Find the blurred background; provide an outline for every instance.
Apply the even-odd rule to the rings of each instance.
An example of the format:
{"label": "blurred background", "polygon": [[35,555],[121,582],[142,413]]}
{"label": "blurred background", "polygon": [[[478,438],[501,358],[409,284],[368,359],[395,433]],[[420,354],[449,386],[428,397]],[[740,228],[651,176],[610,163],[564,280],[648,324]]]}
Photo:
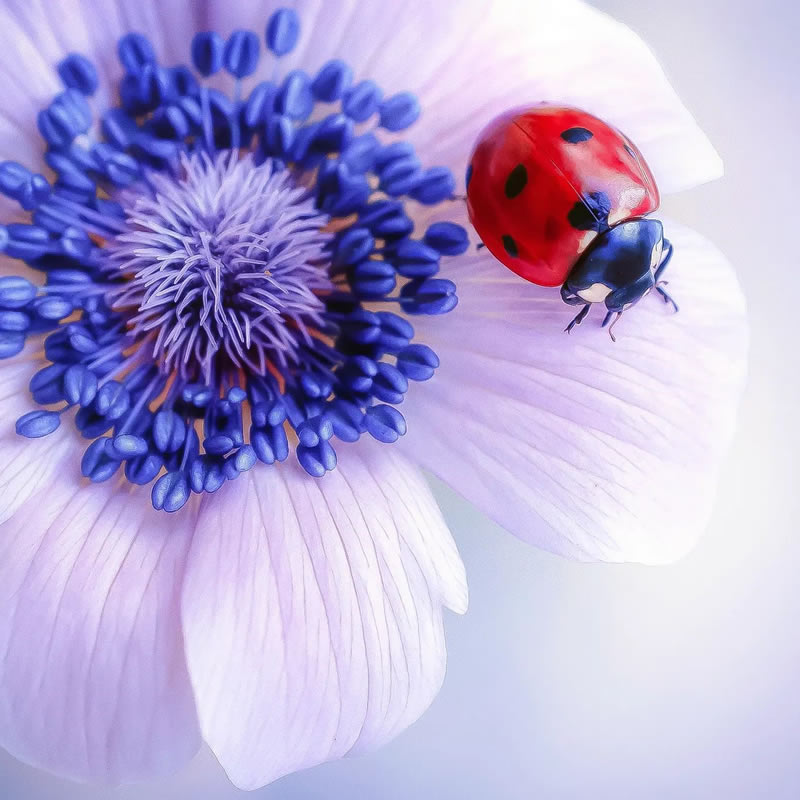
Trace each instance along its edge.
{"label": "blurred background", "polygon": [[[424,718],[378,754],[328,765],[287,778],[250,796],[259,800],[362,798],[378,800],[584,798],[800,798],[800,635],[800,537],[798,533],[798,344],[795,298],[800,290],[795,213],[800,182],[797,30],[800,8],[787,0],[669,0],[595,0],[595,4],[633,26],[655,50],[677,90],[726,159],[726,180],[665,201],[665,214],[689,223],[720,245],[737,267],[750,307],[752,333],[751,374],[738,436],[725,471],[711,529],[696,551],[675,567],[579,566],[537,551],[511,538],[439,484],[436,490],[467,565],[472,605],[466,618],[447,618],[450,663],[444,689]],[[75,785],[44,775],[0,753],[0,796],[9,800],[217,800],[244,796],[231,786],[209,752],[204,752],[186,772],[159,784],[110,790]]]}

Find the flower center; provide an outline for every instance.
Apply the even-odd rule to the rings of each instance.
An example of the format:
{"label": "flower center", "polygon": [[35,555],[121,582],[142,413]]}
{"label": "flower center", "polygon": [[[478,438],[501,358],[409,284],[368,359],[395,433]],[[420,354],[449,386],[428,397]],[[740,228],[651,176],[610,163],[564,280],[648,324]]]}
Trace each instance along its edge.
{"label": "flower center", "polygon": [[[0,190],[34,215],[31,224],[0,227],[0,250],[44,274],[43,286],[19,277],[0,277],[0,358],[18,354],[29,336],[48,331],[44,353],[49,362],[30,382],[34,400],[44,407],[18,419],[17,433],[34,438],[54,432],[65,413],[75,409],[75,425],[90,442],[80,468],[91,481],[107,480],[121,469],[131,483],[153,483],[152,502],[157,509],[178,511],[193,492],[213,492],[259,461],[270,464],[294,454],[307,473],[319,477],[336,467],[335,439],[354,442],[364,433],[389,444],[405,433],[407,423],[398,409],[410,382],[430,379],[439,363],[433,350],[415,341],[409,315],[446,313],[456,305],[455,285],[437,275],[442,257],[461,254],[469,244],[464,228],[444,221],[416,231],[416,208],[449,201],[455,185],[449,169],[423,167],[409,143],[382,139],[413,124],[421,112],[414,96],[404,92],[387,98],[373,81],[353,82],[352,69],[340,60],[329,61],[314,77],[295,69],[278,82],[255,83],[246,94],[243,84],[258,68],[260,42],[255,32],[237,31],[226,41],[214,32],[196,34],[190,50],[197,75],[185,66],[161,67],[148,40],[139,34],[126,34],[117,47],[125,72],[119,87],[120,107],[94,110],[89,99],[99,84],[94,66],[82,56],[71,54],[57,67],[66,87],[37,118],[48,148],[44,159],[57,176],[54,183],[14,162],[0,163]],[[281,9],[267,22],[266,45],[276,60],[293,50],[300,23],[293,10]],[[202,79],[224,70],[232,77],[232,96],[202,84]]]}
{"label": "flower center", "polygon": [[308,189],[297,184],[288,170],[270,159],[257,167],[251,154],[241,159],[231,150],[211,159],[205,152],[180,158],[181,180],[165,174],[153,174],[148,183],[150,193],[132,196],[126,209],[127,227],[107,245],[109,273],[122,276],[125,283],[111,291],[108,301],[113,309],[128,313],[131,333],[140,342],[147,341],[163,372],[211,384],[226,374],[232,382],[240,369],[263,376],[271,362],[282,368],[304,364],[318,347],[318,332],[326,326],[324,296],[334,289],[329,275],[331,234],[323,232],[330,218],[318,210]]}

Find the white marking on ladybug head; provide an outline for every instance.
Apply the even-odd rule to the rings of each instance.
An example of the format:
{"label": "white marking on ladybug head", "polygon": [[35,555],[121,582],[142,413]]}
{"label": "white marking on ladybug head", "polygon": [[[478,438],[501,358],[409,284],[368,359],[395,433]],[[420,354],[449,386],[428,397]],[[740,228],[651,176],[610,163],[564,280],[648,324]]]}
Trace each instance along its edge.
{"label": "white marking on ladybug head", "polygon": [[590,287],[578,291],[577,294],[580,298],[589,303],[596,303],[603,302],[607,296],[612,292],[611,288],[601,283],[594,283]]}

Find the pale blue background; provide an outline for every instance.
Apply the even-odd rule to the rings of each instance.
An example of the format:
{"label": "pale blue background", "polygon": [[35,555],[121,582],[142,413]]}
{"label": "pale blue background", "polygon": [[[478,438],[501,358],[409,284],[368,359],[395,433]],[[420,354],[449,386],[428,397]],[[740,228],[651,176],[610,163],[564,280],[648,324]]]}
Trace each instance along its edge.
{"label": "pale blue background", "polygon": [[[438,492],[466,562],[471,588],[471,612],[464,618],[448,618],[449,673],[441,695],[424,719],[379,753],[295,775],[252,795],[263,800],[414,799],[651,798],[800,798],[800,635],[800,536],[798,532],[798,298],[800,279],[797,251],[800,121],[797,99],[799,14],[795,0],[597,0],[597,4],[631,24],[652,44],[686,102],[723,153],[728,179],[666,202],[667,211],[711,236],[736,263],[750,303],[753,337],[751,377],[735,448],[723,476],[718,506],[709,534],[690,557],[670,568],[578,566],[523,546],[440,486]],[[230,786],[207,752],[182,774],[155,786],[106,790],[66,784],[0,755],[0,796],[12,800],[165,800],[245,797]]]}

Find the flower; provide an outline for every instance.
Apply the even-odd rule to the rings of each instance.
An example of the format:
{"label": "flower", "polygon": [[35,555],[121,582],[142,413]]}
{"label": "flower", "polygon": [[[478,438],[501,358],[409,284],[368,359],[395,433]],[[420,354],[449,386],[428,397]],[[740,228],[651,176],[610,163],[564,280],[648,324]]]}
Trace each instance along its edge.
{"label": "flower", "polygon": [[[485,121],[510,106],[541,99],[583,107],[621,128],[640,146],[666,193],[719,176],[719,157],[672,91],[648,49],[626,28],[575,0],[387,4],[366,0],[308,0],[278,11],[277,4],[73,0],[50,8],[9,0],[2,10],[4,115],[0,122],[1,188],[7,196],[0,289],[2,430],[0,482],[0,744],[25,761],[81,780],[128,781],[175,771],[207,741],[236,785],[252,789],[297,769],[377,747],[411,724],[431,702],[445,674],[442,608],[466,610],[466,581],[456,548],[419,469],[432,470],[514,534],[555,552],[581,559],[667,562],[689,549],[709,516],[718,466],[729,440],[744,369],[745,329],[740,291],[723,257],[700,237],[673,223],[668,229],[676,250],[670,278],[683,310],[673,318],[651,297],[630,313],[616,345],[592,326],[565,337],[570,311],[554,292],[527,284],[466,244],[461,177],[472,140]],[[368,174],[399,201],[378,200]],[[78,406],[74,423],[60,412]],[[43,355],[37,333],[49,331]]]}

